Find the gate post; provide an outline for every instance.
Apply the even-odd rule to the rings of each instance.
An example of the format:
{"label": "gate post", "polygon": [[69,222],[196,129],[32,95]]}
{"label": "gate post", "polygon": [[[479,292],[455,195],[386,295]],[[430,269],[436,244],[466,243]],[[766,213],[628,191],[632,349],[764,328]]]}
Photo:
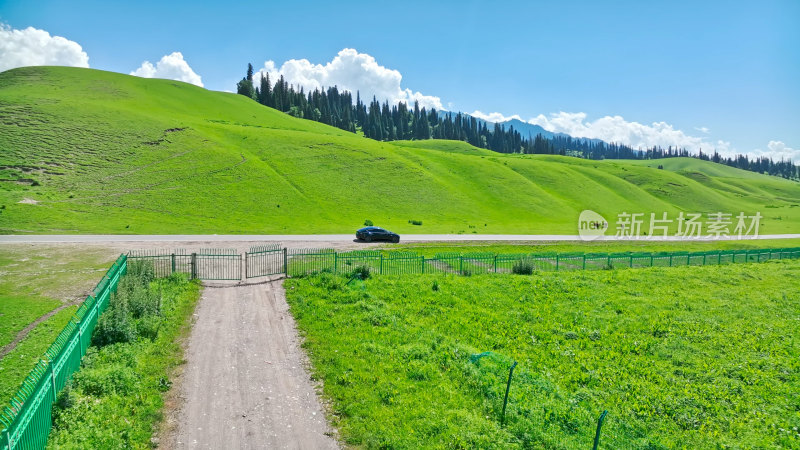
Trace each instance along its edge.
{"label": "gate post", "polygon": [[[240,254],[240,265],[239,263],[240,281],[241,281],[245,275],[243,272],[243,264],[246,262],[245,255]],[[246,272],[246,268],[245,266],[245,270]],[[245,262],[242,261],[245,260]]]}
{"label": "gate post", "polygon": [[191,256],[191,279],[196,279],[197,277],[197,253],[192,253]]}
{"label": "gate post", "polygon": [[283,266],[283,271],[286,276],[288,276],[288,265],[287,248],[283,248],[283,261],[284,259]]}
{"label": "gate post", "polygon": [[176,264],[175,253],[172,253],[171,256],[171,273],[174,273],[176,269]]}

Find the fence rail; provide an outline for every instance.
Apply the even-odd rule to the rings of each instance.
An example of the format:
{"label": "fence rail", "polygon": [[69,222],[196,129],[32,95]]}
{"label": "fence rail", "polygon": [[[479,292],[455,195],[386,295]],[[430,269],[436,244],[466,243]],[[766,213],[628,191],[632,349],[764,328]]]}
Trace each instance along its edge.
{"label": "fence rail", "polygon": [[84,301],[68,323],[48,349],[25,380],[19,390],[0,415],[0,424],[3,428],[0,437],[0,450],[44,448],[52,425],[52,405],[55,401],[58,393],[65,385],[71,376],[80,366],[81,359],[90,345],[91,336],[100,314],[106,309],[112,292],[116,291],[119,278],[127,272],[127,255],[121,255],[111,267],[89,296]]}
{"label": "fence rail", "polygon": [[153,252],[129,252],[130,259],[147,259],[153,261],[156,276],[166,276],[175,272],[183,272],[194,278],[206,280],[240,280],[273,275],[299,276],[319,272],[348,273],[359,267],[367,267],[374,273],[388,275],[400,275],[434,273],[452,273],[466,275],[489,273],[512,273],[515,266],[523,262],[530,265],[535,271],[559,271],[731,264],[738,263],[800,258],[800,248],[704,251],[696,252],[628,252],[602,253],[529,253],[499,254],[484,252],[456,253],[438,253],[431,258],[409,251],[382,251],[366,250],[339,252],[333,249],[286,249],[277,244],[251,247],[250,251],[241,255],[230,249],[204,249],[197,253],[190,253],[184,250]]}
{"label": "fence rail", "polygon": [[480,253],[439,253],[430,258],[415,253],[390,251],[386,252],[371,251],[337,252],[332,249],[290,249],[287,253],[288,264],[285,273],[291,277],[320,272],[346,273],[364,265],[375,273],[391,275],[434,273],[452,273],[464,275],[487,273],[511,273],[519,262],[526,262],[538,271],[563,271],[626,268],[663,267],[706,265],[719,265],[735,263],[758,262],[779,259],[800,259],[800,248],[785,248],[779,249],[726,250],[691,252],[558,253],[530,253],[508,254]]}

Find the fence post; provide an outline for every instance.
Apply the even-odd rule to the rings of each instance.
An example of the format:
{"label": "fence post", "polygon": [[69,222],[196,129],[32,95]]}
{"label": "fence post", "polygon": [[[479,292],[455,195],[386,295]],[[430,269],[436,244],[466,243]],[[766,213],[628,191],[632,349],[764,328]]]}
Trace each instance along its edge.
{"label": "fence post", "polygon": [[283,248],[283,262],[284,260],[283,267],[283,271],[286,276],[288,276],[288,267],[287,260],[288,262],[287,252],[287,248]]}
{"label": "fence post", "polygon": [[191,257],[191,279],[196,279],[197,277],[197,254],[192,252]]}
{"label": "fence post", "polygon": [[504,400],[501,419],[501,426],[504,425],[505,415],[508,398],[510,387],[512,381],[512,377],[514,369],[517,365],[517,361],[514,361],[510,369],[507,384]]}
{"label": "fence post", "polygon": [[421,273],[424,274],[425,272],[425,259],[424,255],[422,256],[421,257]]}
{"label": "fence post", "polygon": [[459,274],[462,275],[463,275],[463,255],[460,255],[459,258],[460,262],[459,267]]}
{"label": "fence post", "polygon": [[596,433],[593,446],[593,450],[598,450],[601,428],[602,426],[605,418],[608,412],[607,410],[604,410],[599,419],[598,418],[598,423],[596,431]]}
{"label": "fence post", "polygon": [[703,256],[703,266],[707,265],[706,264],[707,259],[707,255],[704,251]]}
{"label": "fence post", "polygon": [[379,273],[382,274],[383,274],[383,263],[384,259],[383,254],[382,252],[380,255],[380,264]]}
{"label": "fence post", "polygon": [[[244,254],[240,254],[240,281],[244,279],[243,277],[246,277],[246,253]],[[243,270],[243,266],[245,266],[244,271]]]}
{"label": "fence post", "polygon": [[78,327],[78,331],[79,343],[81,351],[82,353],[83,351],[83,335],[82,328],[80,323],[76,323],[76,324]]}
{"label": "fence post", "polygon": [[494,273],[497,273],[497,254],[495,254],[494,257]]}
{"label": "fence post", "polygon": [[171,273],[175,273],[176,269],[176,260],[175,255],[173,252],[171,255]]}
{"label": "fence post", "polygon": [[674,254],[670,253],[669,258],[669,266],[672,267],[673,265],[673,255]]}
{"label": "fence post", "polygon": [[334,274],[338,273],[338,253],[334,253]]}
{"label": "fence post", "polygon": [[557,252],[556,257],[556,271],[560,270],[559,269],[559,255]]}
{"label": "fence post", "polygon": [[654,263],[654,256],[652,252],[651,251],[650,258],[650,267],[653,267]]}
{"label": "fence post", "polygon": [[721,251],[722,250],[718,251],[718,265],[721,265]]}
{"label": "fence post", "polygon": [[633,254],[629,255],[629,267],[632,268],[633,268],[633,255],[631,255]]}
{"label": "fence post", "polygon": [[610,269],[612,267],[611,262],[611,257],[610,253],[608,254],[607,255],[607,265]]}
{"label": "fence post", "polygon": [[56,387],[55,375],[53,367],[52,360],[47,362],[49,367],[53,393],[53,402],[56,402],[58,393]]}
{"label": "fence post", "polygon": [[583,257],[582,269],[585,270],[586,268],[586,255],[584,252]]}

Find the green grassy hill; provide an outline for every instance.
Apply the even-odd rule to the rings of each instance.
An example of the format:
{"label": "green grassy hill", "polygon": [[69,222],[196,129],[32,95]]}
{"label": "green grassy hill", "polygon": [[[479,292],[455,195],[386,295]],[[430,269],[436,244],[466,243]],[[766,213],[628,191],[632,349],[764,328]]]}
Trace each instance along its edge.
{"label": "green grassy hill", "polygon": [[[596,210],[613,222],[619,212],[690,212],[763,213],[762,233],[798,232],[800,220],[800,184],[692,159],[649,161],[590,161],[567,157],[502,155],[453,141],[378,142],[311,121],[294,118],[237,95],[211,91],[176,81],[146,79],[89,69],[40,67],[14,69],[0,74],[0,233],[350,233],[367,219],[402,233],[533,233],[576,234],[578,214],[584,209]],[[422,227],[407,223],[411,219],[423,221]]]}

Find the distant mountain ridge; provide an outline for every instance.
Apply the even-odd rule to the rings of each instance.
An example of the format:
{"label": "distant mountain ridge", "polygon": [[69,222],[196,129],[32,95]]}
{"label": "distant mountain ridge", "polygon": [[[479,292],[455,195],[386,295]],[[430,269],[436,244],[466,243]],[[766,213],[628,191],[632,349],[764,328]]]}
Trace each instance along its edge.
{"label": "distant mountain ridge", "polygon": [[[525,122],[518,119],[511,119],[506,121],[498,122],[493,122],[473,116],[467,113],[461,112],[462,116],[474,117],[479,123],[484,124],[491,128],[497,123],[506,131],[512,127],[516,131],[524,138],[534,139],[540,133],[544,139],[561,138],[571,138],[576,141],[584,143],[592,143],[597,144],[602,143],[609,144],[601,139],[586,138],[584,137],[576,137],[565,133],[551,132],[538,125]],[[445,116],[455,116],[460,112],[440,111],[438,115]]]}

